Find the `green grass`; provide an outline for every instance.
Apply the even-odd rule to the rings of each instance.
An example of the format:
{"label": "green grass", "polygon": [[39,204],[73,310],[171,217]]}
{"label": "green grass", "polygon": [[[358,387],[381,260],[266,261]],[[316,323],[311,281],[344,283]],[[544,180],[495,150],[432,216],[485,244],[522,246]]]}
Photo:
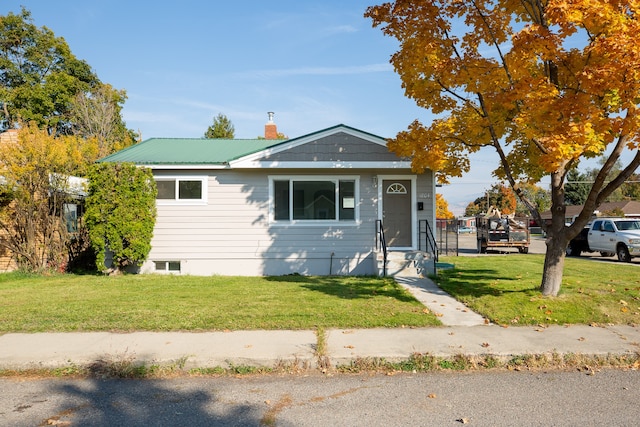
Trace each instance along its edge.
{"label": "green grass", "polygon": [[620,263],[607,263],[577,258],[566,258],[561,291],[557,297],[543,297],[539,290],[545,255],[508,254],[503,256],[455,257],[442,257],[442,261],[454,264],[455,268],[448,270],[440,270],[436,281],[446,291],[493,322],[506,325],[562,324],[640,324],[640,270],[637,266]]}
{"label": "green grass", "polygon": [[[9,273],[0,275],[0,332],[137,331],[182,331],[285,329],[361,328],[439,325],[439,321],[408,293],[389,278],[361,277],[317,277],[295,276],[269,277],[206,277],[150,275],[127,275],[116,277],[84,275],[64,275],[42,276]],[[640,324],[640,270],[637,266],[620,263],[605,263],[577,258],[567,258],[561,292],[557,297],[543,297],[539,290],[544,257],[540,255],[509,254],[504,256],[444,257],[440,261],[454,264],[456,268],[439,271],[438,284],[446,291],[493,322],[506,325],[569,324]]]}
{"label": "green grass", "polygon": [[113,277],[85,275],[66,275],[42,276],[8,273],[0,275],[0,333],[12,332],[71,331],[181,331],[280,329],[355,328],[417,326],[427,326],[440,324],[436,317],[423,311],[423,306],[391,279],[370,277],[316,277],[294,276],[270,277],[206,277],[151,275],[128,275]]}

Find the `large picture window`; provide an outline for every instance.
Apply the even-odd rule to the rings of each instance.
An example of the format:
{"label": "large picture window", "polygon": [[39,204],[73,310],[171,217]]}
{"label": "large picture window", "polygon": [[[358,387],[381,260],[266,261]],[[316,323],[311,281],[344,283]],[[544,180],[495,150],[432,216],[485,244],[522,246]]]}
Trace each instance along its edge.
{"label": "large picture window", "polygon": [[157,197],[157,201],[172,202],[202,202],[206,201],[206,191],[205,186],[206,180],[203,178],[180,178],[156,177],[156,183],[158,192]]}
{"label": "large picture window", "polygon": [[303,222],[308,221],[356,221],[356,178],[334,178],[330,179],[324,178],[274,178],[272,180],[272,186],[273,220],[280,221]]}

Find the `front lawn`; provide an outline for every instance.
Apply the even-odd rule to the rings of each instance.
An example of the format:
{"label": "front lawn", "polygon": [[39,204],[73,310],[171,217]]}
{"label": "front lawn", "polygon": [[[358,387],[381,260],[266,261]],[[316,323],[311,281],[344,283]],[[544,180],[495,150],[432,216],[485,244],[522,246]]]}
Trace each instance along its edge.
{"label": "front lawn", "polygon": [[294,276],[272,277],[212,277],[145,275],[129,275],[114,277],[83,275],[58,275],[49,277],[9,273],[0,275],[0,333],[12,332],[71,331],[180,331],[280,329],[353,328],[419,326],[438,325],[440,321],[390,278],[356,277],[314,277]]}
{"label": "front lawn", "polygon": [[493,322],[506,325],[557,324],[640,324],[640,266],[621,263],[603,262],[578,258],[567,258],[560,294],[556,297],[543,297],[539,290],[545,255],[506,254],[471,257],[442,257],[440,261],[456,265],[454,269],[439,271],[436,281],[446,291]]}
{"label": "front lawn", "polygon": [[[269,277],[206,277],[150,275],[128,275],[117,277],[78,275],[37,276],[10,273],[0,275],[0,332],[83,331],[180,331],[341,328],[412,327],[439,325],[437,318],[390,278],[358,277],[317,277],[295,276]],[[607,263],[577,258],[567,258],[562,288],[559,297],[542,297],[539,290],[544,257],[540,255],[509,254],[471,257],[442,257],[440,261],[456,265],[452,270],[439,270],[438,284],[446,291],[493,322],[505,325],[570,324],[640,324],[640,266],[620,263]]]}

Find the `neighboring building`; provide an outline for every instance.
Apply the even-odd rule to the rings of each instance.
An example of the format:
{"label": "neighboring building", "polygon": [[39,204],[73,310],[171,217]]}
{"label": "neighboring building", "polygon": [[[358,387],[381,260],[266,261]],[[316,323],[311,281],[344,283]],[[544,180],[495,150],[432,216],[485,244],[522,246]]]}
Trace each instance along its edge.
{"label": "neighboring building", "polygon": [[[65,223],[66,221],[67,232],[74,233],[78,231],[78,220],[82,213],[83,201],[86,196],[86,179],[74,176],[62,177],[58,176],[57,178],[63,178],[66,182],[63,188],[59,188],[58,190],[70,196],[69,203],[63,204]],[[14,253],[5,247],[5,245],[0,244],[0,272],[14,271],[18,267],[15,261]],[[0,134],[0,144],[17,144],[19,140],[18,135],[18,129],[10,129]],[[4,228],[0,226],[0,241],[9,238]],[[59,179],[54,179],[55,175],[50,175],[50,183],[59,182]],[[0,180],[5,180],[1,176]]]}
{"label": "neighboring building", "polygon": [[[384,138],[343,125],[333,127],[288,140],[261,139],[243,140],[152,138],[104,158],[100,162],[130,162],[152,169],[158,188],[157,217],[149,260],[141,266],[141,272],[162,272],[197,275],[278,275],[293,274],[316,275],[371,275],[380,273],[377,226],[383,223],[388,248],[398,251],[415,251],[421,246],[426,222],[432,230],[435,220],[435,189],[434,174],[428,170],[421,174],[412,173],[409,159],[399,158],[388,150]],[[264,135],[272,138],[277,132],[270,116]]]}
{"label": "neighboring building", "polygon": [[476,227],[476,218],[477,217],[474,216],[470,217],[461,217],[457,218],[457,221],[458,227],[462,227],[469,228],[475,231]]}
{"label": "neighboring building", "polygon": [[9,143],[17,143],[18,141],[18,130],[16,129],[10,129],[0,133],[0,144]]}
{"label": "neighboring building", "polygon": [[[595,216],[605,216],[610,212],[623,212],[625,217],[640,217],[640,202],[636,201],[620,201],[616,202],[606,202],[601,204],[594,213]],[[566,205],[565,223],[570,224],[578,215],[583,208],[583,205]],[[550,223],[551,219],[551,211],[546,211],[540,214],[545,223]]]}
{"label": "neighboring building", "polygon": [[[16,265],[11,252],[7,249],[4,246],[0,245],[0,272],[12,271],[16,269]],[[10,129],[0,133],[0,144],[11,143],[18,143],[18,129]],[[0,240],[4,239],[7,235],[3,229],[0,229]]]}

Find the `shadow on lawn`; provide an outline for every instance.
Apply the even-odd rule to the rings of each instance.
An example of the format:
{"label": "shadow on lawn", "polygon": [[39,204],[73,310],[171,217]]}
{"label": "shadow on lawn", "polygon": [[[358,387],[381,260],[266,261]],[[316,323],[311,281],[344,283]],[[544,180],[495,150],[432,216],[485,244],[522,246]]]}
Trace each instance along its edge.
{"label": "shadow on lawn", "polygon": [[519,278],[500,276],[496,270],[486,269],[469,269],[461,270],[453,269],[441,271],[437,280],[438,286],[456,298],[470,297],[477,298],[488,295],[493,296],[498,296],[506,294],[519,293],[532,294],[538,291],[538,287],[522,286]]}
{"label": "shadow on lawn", "polygon": [[307,289],[343,299],[367,299],[376,297],[391,298],[404,302],[414,302],[415,299],[391,279],[383,279],[375,277],[345,277],[311,276],[292,275],[290,276],[277,276],[266,278],[268,280],[299,283],[301,287]]}

